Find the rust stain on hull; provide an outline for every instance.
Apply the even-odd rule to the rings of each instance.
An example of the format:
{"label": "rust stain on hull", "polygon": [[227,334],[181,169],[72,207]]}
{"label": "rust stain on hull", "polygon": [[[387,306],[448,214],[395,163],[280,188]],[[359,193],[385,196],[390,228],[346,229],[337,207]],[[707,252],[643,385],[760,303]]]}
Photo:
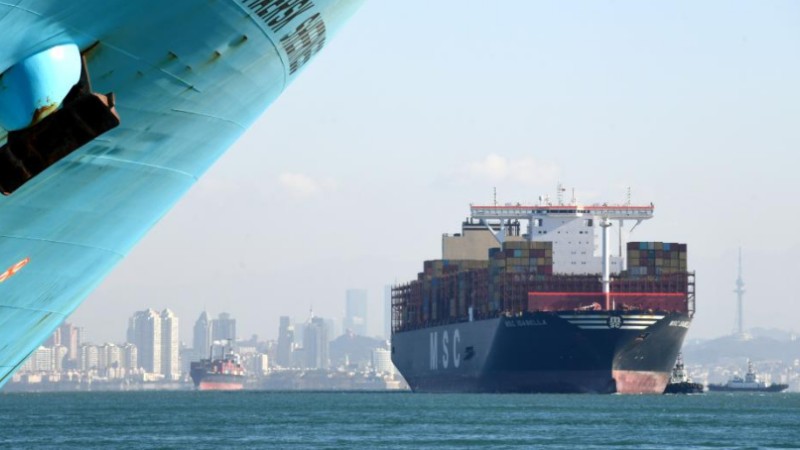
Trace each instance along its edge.
{"label": "rust stain on hull", "polygon": [[613,370],[612,375],[616,382],[616,389],[618,393],[627,394],[663,394],[665,388],[669,380],[669,374],[665,372],[622,370]]}

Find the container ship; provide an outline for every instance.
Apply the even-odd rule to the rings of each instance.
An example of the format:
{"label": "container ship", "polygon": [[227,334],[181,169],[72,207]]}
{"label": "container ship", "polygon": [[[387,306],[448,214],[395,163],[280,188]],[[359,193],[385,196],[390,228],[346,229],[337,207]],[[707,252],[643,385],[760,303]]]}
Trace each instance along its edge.
{"label": "container ship", "polygon": [[[663,394],[695,309],[694,273],[687,271],[687,245],[678,243],[650,242],[625,242],[624,236],[654,215],[654,205],[582,206],[575,201],[567,204],[540,200],[536,205],[472,206],[459,234],[443,236],[441,260],[427,261],[415,281],[392,286],[392,361],[415,392],[502,392]],[[611,239],[618,243],[618,253],[612,256]]]}
{"label": "container ship", "polygon": [[214,356],[216,346],[212,345],[209,359],[192,362],[190,368],[190,375],[194,383],[197,390],[223,390],[227,391],[240,390],[244,389],[244,383],[246,378],[244,369],[241,363],[240,356],[232,351],[231,347],[227,346],[220,346],[221,354],[217,359]]}

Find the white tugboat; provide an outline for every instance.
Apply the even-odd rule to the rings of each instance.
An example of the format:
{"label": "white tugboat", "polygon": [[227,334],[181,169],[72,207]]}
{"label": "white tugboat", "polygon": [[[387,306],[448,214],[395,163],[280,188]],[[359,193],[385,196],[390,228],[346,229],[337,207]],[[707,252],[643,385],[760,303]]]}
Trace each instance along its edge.
{"label": "white tugboat", "polygon": [[702,384],[693,382],[685,369],[681,354],[679,354],[677,358],[676,364],[672,371],[671,377],[665,389],[664,394],[695,394],[704,392],[704,387]]}
{"label": "white tugboat", "polygon": [[788,388],[788,384],[781,384],[767,383],[761,379],[755,371],[752,362],[748,359],[748,369],[744,379],[736,373],[726,384],[709,384],[708,388],[711,391],[742,392],[782,392]]}

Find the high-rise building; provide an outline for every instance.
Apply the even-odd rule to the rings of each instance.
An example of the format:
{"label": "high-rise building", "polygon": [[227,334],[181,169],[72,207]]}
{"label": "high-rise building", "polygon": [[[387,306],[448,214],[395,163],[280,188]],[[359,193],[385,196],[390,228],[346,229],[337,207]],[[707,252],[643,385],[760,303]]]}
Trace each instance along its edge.
{"label": "high-rise building", "polygon": [[391,360],[391,353],[388,349],[382,348],[376,348],[372,350],[372,364],[374,372],[388,374],[394,376],[395,368]]}
{"label": "high-rise building", "polygon": [[79,369],[82,371],[97,370],[99,365],[99,356],[98,347],[90,344],[82,344],[79,350]]}
{"label": "high-rise building", "polygon": [[237,337],[236,332],[236,320],[231,318],[230,314],[222,312],[218,316],[218,318],[213,320],[211,328],[213,341],[222,341],[230,339],[232,343],[235,342]]}
{"label": "high-rise building", "polygon": [[127,370],[134,370],[138,368],[138,350],[135,344],[129,342],[122,345],[121,350],[122,354],[121,363],[121,367]]}
{"label": "high-rise building", "polygon": [[54,345],[61,345],[67,348],[67,354],[63,362],[66,368],[77,368],[78,366],[79,351],[81,340],[80,329],[69,323],[63,323],[56,331],[52,339]]}
{"label": "high-rise building", "polygon": [[31,370],[37,372],[49,372],[54,370],[53,351],[51,347],[40,346],[37,350],[35,350],[30,358],[32,362]]}
{"label": "high-rise building", "polygon": [[42,345],[46,347],[52,347],[56,346],[61,345],[61,327],[57,327],[53,333]]}
{"label": "high-rise building", "polygon": [[123,350],[118,346],[110,342],[98,347],[98,369],[100,370],[115,369],[122,366],[123,360]]}
{"label": "high-rise building", "polygon": [[279,332],[277,346],[276,362],[278,366],[286,368],[292,366],[292,352],[294,348],[294,328],[289,317],[287,316],[281,316],[280,319]]}
{"label": "high-rise building", "polygon": [[[294,342],[296,343],[295,347],[293,351],[295,351],[302,347],[302,343],[304,342],[304,335],[305,327],[307,320],[294,318],[293,320],[294,326]],[[300,361],[305,361],[303,360],[297,360]],[[302,364],[299,365],[302,366]]]}
{"label": "high-rise building", "polygon": [[212,323],[206,311],[203,311],[195,323],[193,331],[193,349],[196,359],[208,358],[209,353],[212,340],[212,331],[211,329]]}
{"label": "high-rise building", "polygon": [[129,321],[128,336],[128,341],[134,344],[137,349],[137,367],[144,369],[147,373],[162,373],[161,366],[162,359],[161,354],[162,347],[161,336],[162,328],[160,315],[156,310],[148,309],[134,314]]}
{"label": "high-rise building", "polygon": [[329,345],[329,340],[325,320],[321,318],[312,317],[306,325],[304,335],[304,349],[307,369],[327,369],[329,366],[329,359],[328,355]]}
{"label": "high-rise building", "polygon": [[179,354],[180,350],[179,329],[179,319],[171,310],[165,309],[161,314],[161,372],[167,380],[176,380],[180,378],[181,372]]}
{"label": "high-rise building", "polygon": [[368,336],[367,319],[367,291],[363,289],[348,289],[346,292],[346,311],[343,325],[346,331],[349,330],[357,335]]}
{"label": "high-rise building", "polygon": [[332,339],[342,334],[339,331],[337,321],[334,319],[325,319],[325,321],[329,338],[330,339]]}
{"label": "high-rise building", "polygon": [[[200,359],[196,353],[193,348],[186,347],[186,346],[182,344],[179,352],[180,366],[180,372],[183,374],[190,373],[191,367],[192,362],[196,362]],[[202,356],[202,358],[208,358],[208,354]]]}
{"label": "high-rise building", "polygon": [[59,354],[54,354],[55,362],[58,367],[57,371],[61,371],[65,363],[67,367],[77,368],[78,349],[80,342],[80,329],[67,323],[65,323],[56,328],[53,333],[45,342],[42,346],[53,348],[60,347],[65,350],[59,350]]}
{"label": "high-rise building", "polygon": [[52,347],[53,351],[53,356],[54,360],[53,362],[55,372],[61,372],[65,369],[63,365],[65,361],[68,351],[66,347],[62,345],[56,345]]}
{"label": "high-rise building", "polygon": [[252,356],[252,371],[257,377],[261,377],[266,376],[269,372],[269,359],[268,355],[259,353]]}

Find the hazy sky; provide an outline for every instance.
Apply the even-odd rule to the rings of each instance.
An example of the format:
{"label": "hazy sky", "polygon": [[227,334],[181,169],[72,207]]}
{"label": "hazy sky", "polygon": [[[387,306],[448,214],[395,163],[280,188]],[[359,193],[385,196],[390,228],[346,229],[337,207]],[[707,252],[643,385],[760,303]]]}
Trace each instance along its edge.
{"label": "hazy sky", "polygon": [[800,2],[788,1],[469,1],[369,1],[327,49],[69,319],[85,328],[91,341],[123,341],[128,318],[136,309],[170,307],[181,317],[181,340],[191,342],[191,325],[204,308],[214,315],[227,310],[239,321],[239,337],[276,337],[279,315],[305,317],[312,305],[316,315],[342,319],[346,287],[368,288],[371,312],[381,312],[384,285],[414,279],[424,260],[440,257],[442,232],[457,233],[470,203],[489,203],[496,185],[500,202],[532,201],[542,194],[553,194],[558,181],[575,188],[580,202],[624,202],[626,186],[632,186],[634,203],[656,203],[656,219],[637,228],[631,239],[687,242],[690,267],[697,271],[697,314],[689,336],[714,337],[733,330],[737,247],[742,246],[745,259],[745,325],[800,330],[800,293],[793,283],[800,272],[800,157]]}

